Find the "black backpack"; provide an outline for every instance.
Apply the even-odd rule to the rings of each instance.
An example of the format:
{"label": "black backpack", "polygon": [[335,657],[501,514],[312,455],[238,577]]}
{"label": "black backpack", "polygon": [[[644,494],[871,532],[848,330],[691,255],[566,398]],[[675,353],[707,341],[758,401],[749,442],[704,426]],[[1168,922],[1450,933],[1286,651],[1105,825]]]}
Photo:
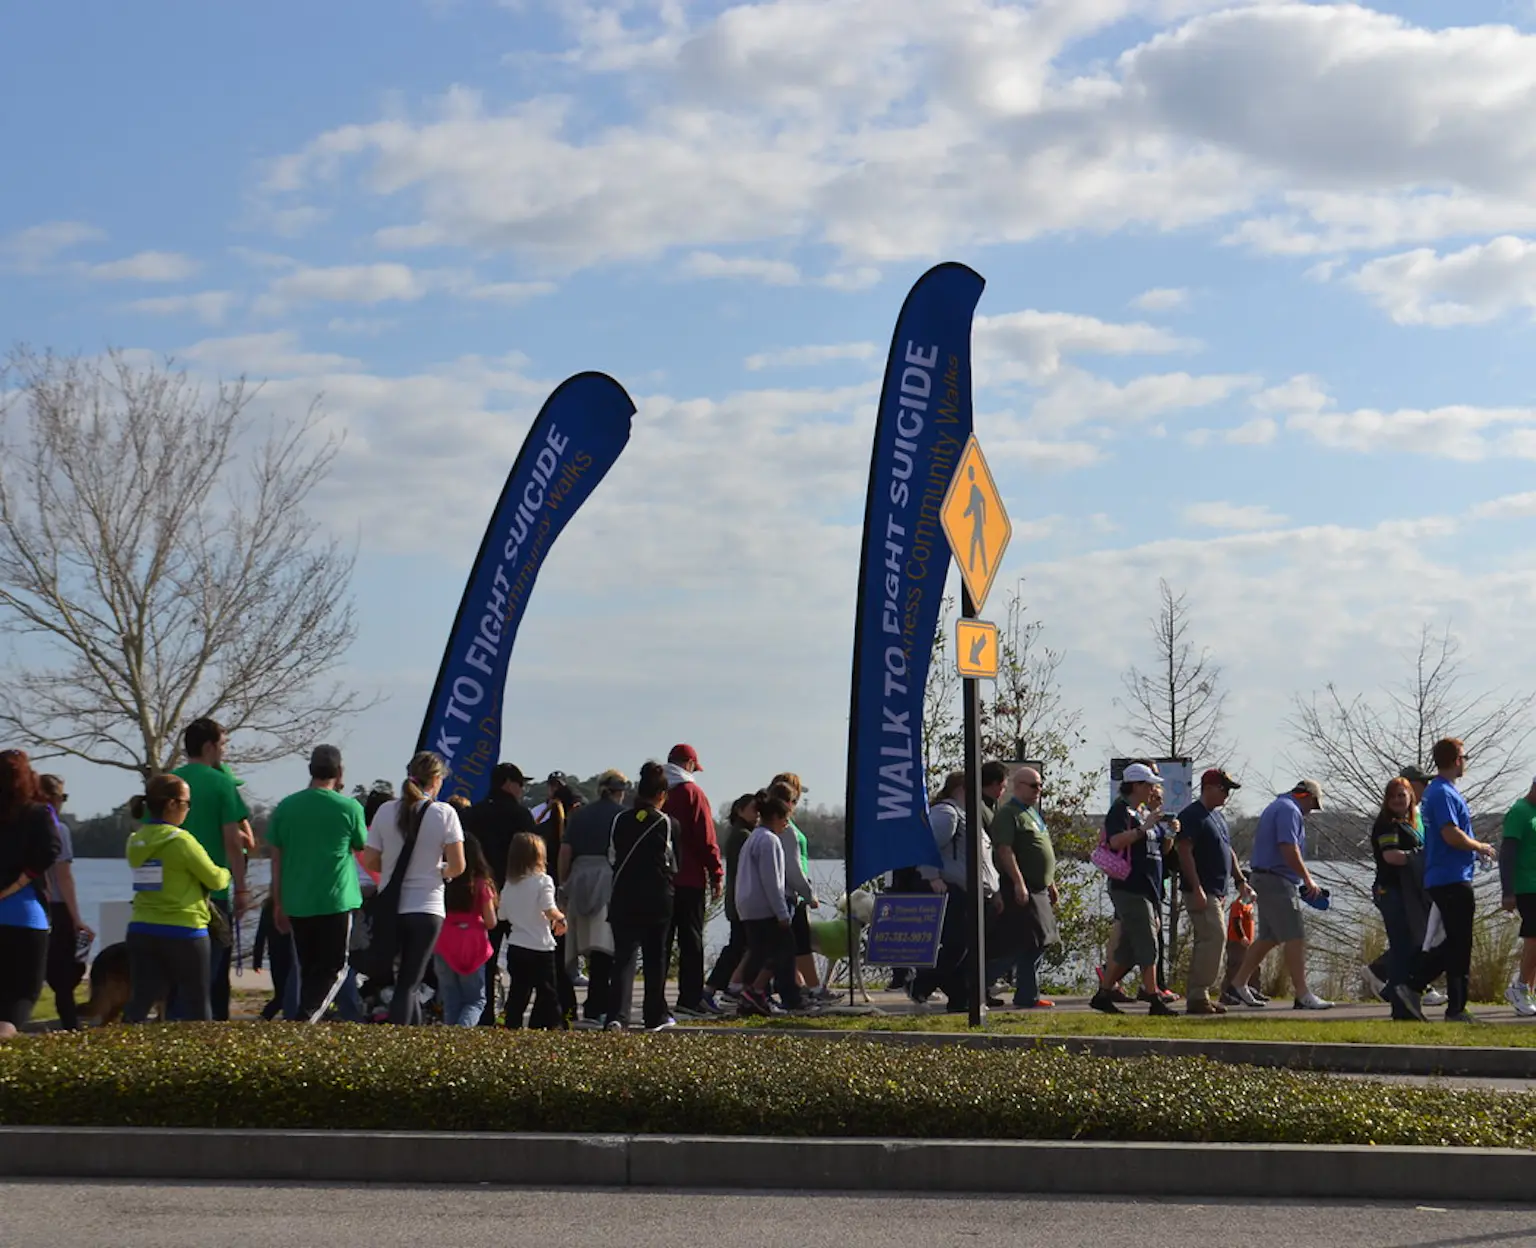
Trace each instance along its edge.
{"label": "black backpack", "polygon": [[429,799],[421,802],[410,817],[400,854],[385,885],[364,902],[360,916],[361,938],[353,962],[359,972],[369,980],[371,988],[392,982],[399,953],[399,906],[404,877],[411,862],[425,815],[434,803]]}

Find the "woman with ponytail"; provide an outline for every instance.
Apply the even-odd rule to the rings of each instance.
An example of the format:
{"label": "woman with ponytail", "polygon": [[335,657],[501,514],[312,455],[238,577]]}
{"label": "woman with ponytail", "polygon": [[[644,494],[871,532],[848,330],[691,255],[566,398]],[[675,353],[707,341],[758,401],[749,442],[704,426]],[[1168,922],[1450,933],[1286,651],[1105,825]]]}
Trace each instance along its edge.
{"label": "woman with ponytail", "polygon": [[397,917],[394,933],[399,961],[388,1020],[396,1024],[419,1024],[423,1018],[417,993],[435,949],[446,915],[445,884],[466,870],[464,835],[457,811],[448,803],[435,800],[448,773],[447,764],[436,754],[424,751],[411,758],[400,798],[380,805],[370,824],[362,865],[369,871],[378,873],[382,882],[377,898],[386,902],[392,893]]}
{"label": "woman with ponytail", "polygon": [[124,1019],[139,1024],[174,990],[178,1018],[194,1021],[212,1020],[210,988],[209,894],[229,887],[230,871],[216,865],[201,844],[182,827],[190,809],[190,791],[186,781],[171,773],[151,777],[144,794],[134,797],[129,811],[136,820],[145,820],[127,840],[126,857],[133,874],[134,895],[127,940],[132,991]]}

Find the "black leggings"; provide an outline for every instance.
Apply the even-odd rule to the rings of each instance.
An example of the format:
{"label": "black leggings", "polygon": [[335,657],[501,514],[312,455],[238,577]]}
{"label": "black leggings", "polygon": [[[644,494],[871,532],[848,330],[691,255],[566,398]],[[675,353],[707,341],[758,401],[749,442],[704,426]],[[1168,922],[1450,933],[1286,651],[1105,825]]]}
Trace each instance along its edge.
{"label": "black leggings", "polygon": [[297,956],[297,966],[294,972],[300,975],[299,1016],[302,1021],[313,1023],[323,1017],[344,982],[351,928],[351,912],[336,914],[290,918],[293,948]]}
{"label": "black leggings", "polygon": [[49,939],[49,930],[6,926],[0,926],[0,1021],[8,1022],[19,1028],[30,1021],[32,1010],[44,987]]}
{"label": "black leggings", "polygon": [[48,948],[46,977],[48,986],[52,991],[61,1028],[68,1030],[79,1029],[78,1011],[75,1000],[75,990],[83,978],[85,967],[75,956],[76,930],[67,905],[56,902],[50,905],[51,930]]}
{"label": "black leggings", "polygon": [[533,1029],[561,1029],[564,1023],[557,987],[556,952],[530,949],[510,943],[507,948],[507,962],[510,981],[507,998],[505,1026],[512,1029],[522,1029],[524,1013],[532,996],[534,1006],[527,1025]]}
{"label": "black leggings", "polygon": [[1470,969],[1474,935],[1475,897],[1471,883],[1454,883],[1425,889],[1439,910],[1445,929],[1445,940],[1419,956],[1416,973],[1410,978],[1410,987],[1421,993],[1442,971],[1447,977],[1447,1018],[1465,1013],[1469,994]]}
{"label": "black leggings", "polygon": [[204,929],[199,935],[186,938],[160,936],[130,931],[126,937],[133,995],[123,1015],[126,1022],[140,1023],[175,990],[178,1020],[211,1021],[212,1015],[209,987],[211,941]]}
{"label": "black leggings", "polygon": [[780,925],[776,918],[743,921],[748,948],[740,970],[741,983],[750,988],[765,966],[772,970],[778,992],[786,1008],[800,1008],[803,1002],[795,975],[795,946],[791,930]]}
{"label": "black leggings", "polygon": [[425,976],[444,920],[444,916],[422,913],[407,913],[398,915],[399,964],[389,1011],[389,1022],[395,1024],[419,1025],[424,1020],[417,992]]}

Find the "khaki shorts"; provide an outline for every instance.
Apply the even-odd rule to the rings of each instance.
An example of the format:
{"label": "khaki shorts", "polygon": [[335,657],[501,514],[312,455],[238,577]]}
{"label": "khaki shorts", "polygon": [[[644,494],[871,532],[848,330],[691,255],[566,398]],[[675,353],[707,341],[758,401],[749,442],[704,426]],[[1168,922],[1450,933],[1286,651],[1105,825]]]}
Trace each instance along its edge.
{"label": "khaki shorts", "polygon": [[1257,935],[1258,941],[1283,943],[1304,939],[1303,903],[1300,897],[1298,886],[1285,877],[1268,872],[1252,871],[1248,878],[1257,896],[1258,922]]}
{"label": "khaki shorts", "polygon": [[1157,946],[1158,912],[1157,904],[1142,894],[1119,890],[1111,890],[1110,894],[1115,915],[1121,926],[1121,937],[1112,955],[1112,961],[1119,966],[1147,967],[1156,965],[1158,952]]}

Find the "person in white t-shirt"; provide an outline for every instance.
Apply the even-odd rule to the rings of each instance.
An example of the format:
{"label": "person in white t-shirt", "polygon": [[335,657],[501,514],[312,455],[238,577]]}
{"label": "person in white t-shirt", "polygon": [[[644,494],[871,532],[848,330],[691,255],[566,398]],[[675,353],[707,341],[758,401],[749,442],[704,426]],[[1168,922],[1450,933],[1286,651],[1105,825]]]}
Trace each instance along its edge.
{"label": "person in white t-shirt", "polygon": [[509,1029],[520,1029],[531,996],[534,1004],[527,1024],[534,1029],[566,1029],[556,986],[556,938],[567,930],[563,913],[556,906],[554,882],[547,873],[546,849],[541,836],[523,831],[514,837],[509,852],[506,884],[500,896],[499,917],[511,926],[507,939],[507,961],[510,980],[505,1022]]}
{"label": "person in white t-shirt", "polygon": [[389,885],[412,828],[420,821],[402,879],[398,907],[399,962],[388,1021],[398,1024],[419,1024],[422,1020],[419,991],[445,918],[444,883],[465,871],[464,835],[457,812],[451,805],[434,801],[447,774],[447,765],[436,753],[420,752],[411,760],[400,799],[380,805],[370,824],[363,860],[364,868],[379,873],[381,891]]}

